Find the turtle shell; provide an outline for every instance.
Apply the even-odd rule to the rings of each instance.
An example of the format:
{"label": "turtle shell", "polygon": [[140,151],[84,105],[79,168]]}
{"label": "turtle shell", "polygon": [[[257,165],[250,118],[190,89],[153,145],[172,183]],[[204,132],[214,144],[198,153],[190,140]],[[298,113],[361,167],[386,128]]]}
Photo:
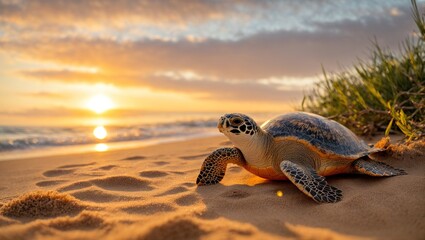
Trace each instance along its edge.
{"label": "turtle shell", "polygon": [[270,134],[276,139],[287,137],[294,137],[308,142],[319,150],[326,153],[340,155],[346,157],[361,157],[380,150],[371,148],[361,140],[350,130],[336,121],[330,120],[321,116],[314,114],[302,112],[295,112],[297,113],[292,113],[281,115],[264,123],[261,127],[262,129]]}

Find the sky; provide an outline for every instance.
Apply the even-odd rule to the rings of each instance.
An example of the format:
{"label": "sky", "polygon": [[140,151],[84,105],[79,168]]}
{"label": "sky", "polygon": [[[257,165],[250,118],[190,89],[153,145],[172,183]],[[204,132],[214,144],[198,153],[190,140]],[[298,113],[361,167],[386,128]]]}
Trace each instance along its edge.
{"label": "sky", "polygon": [[[304,93],[309,91],[321,77],[322,67],[331,72],[337,72],[349,68],[361,58],[368,57],[374,38],[383,46],[397,52],[403,39],[414,36],[415,26],[411,16],[410,0],[327,0],[235,1],[206,1],[90,0],[55,0],[0,0],[0,125],[48,125],[89,124],[84,120],[100,114],[108,114],[116,119],[137,117],[144,112],[288,112],[299,106]],[[423,10],[424,2],[419,0],[419,5]]]}

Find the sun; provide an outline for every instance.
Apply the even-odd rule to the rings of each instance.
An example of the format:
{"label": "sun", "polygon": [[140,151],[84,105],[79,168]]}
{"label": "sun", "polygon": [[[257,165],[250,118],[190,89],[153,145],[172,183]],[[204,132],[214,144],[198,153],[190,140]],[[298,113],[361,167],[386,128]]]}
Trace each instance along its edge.
{"label": "sun", "polygon": [[100,94],[94,96],[88,100],[86,106],[91,110],[98,114],[100,114],[105,112],[108,110],[112,109],[114,106],[114,104],[112,100],[108,97],[104,95],[100,95]]}
{"label": "sun", "polygon": [[97,126],[93,131],[93,135],[98,139],[103,139],[107,137],[107,131],[104,126]]}

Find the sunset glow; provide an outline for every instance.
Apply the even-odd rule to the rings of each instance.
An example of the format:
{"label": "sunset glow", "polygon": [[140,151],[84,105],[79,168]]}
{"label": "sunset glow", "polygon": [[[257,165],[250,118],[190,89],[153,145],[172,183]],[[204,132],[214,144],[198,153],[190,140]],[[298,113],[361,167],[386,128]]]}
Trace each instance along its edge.
{"label": "sunset glow", "polygon": [[0,1],[0,96],[0,125],[26,125],[31,117],[31,125],[88,125],[97,115],[118,124],[128,121],[140,121],[139,116],[147,112],[212,113],[235,112],[268,112],[281,113],[295,110],[302,100],[303,93],[309,91],[320,78],[323,66],[329,73],[348,66],[367,53],[372,38],[387,48],[397,49],[405,36],[411,35],[415,25],[411,18],[409,1],[389,0],[378,0],[379,4],[366,0],[348,2],[308,1],[308,8],[305,1],[211,1],[179,1],[175,2],[138,0],[131,4],[120,1],[113,1],[109,4],[97,0],[89,1]]}
{"label": "sunset glow", "polygon": [[96,95],[89,99],[87,103],[87,107],[91,110],[98,114],[104,113],[105,112],[113,108],[114,106],[114,104],[110,98],[106,96],[102,95]]}

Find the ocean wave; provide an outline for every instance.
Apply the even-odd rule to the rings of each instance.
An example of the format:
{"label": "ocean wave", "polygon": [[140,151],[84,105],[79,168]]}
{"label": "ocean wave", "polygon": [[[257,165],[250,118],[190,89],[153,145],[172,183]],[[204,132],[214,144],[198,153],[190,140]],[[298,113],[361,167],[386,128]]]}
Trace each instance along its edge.
{"label": "ocean wave", "polygon": [[179,121],[171,123],[124,126],[105,126],[108,132],[108,137],[102,140],[96,139],[92,134],[94,127],[28,127],[6,126],[0,126],[0,152],[16,150],[33,149],[43,147],[78,145],[103,142],[105,143],[127,141],[145,140],[155,138],[171,137],[186,136],[211,132],[216,128],[216,120],[201,120]]}

